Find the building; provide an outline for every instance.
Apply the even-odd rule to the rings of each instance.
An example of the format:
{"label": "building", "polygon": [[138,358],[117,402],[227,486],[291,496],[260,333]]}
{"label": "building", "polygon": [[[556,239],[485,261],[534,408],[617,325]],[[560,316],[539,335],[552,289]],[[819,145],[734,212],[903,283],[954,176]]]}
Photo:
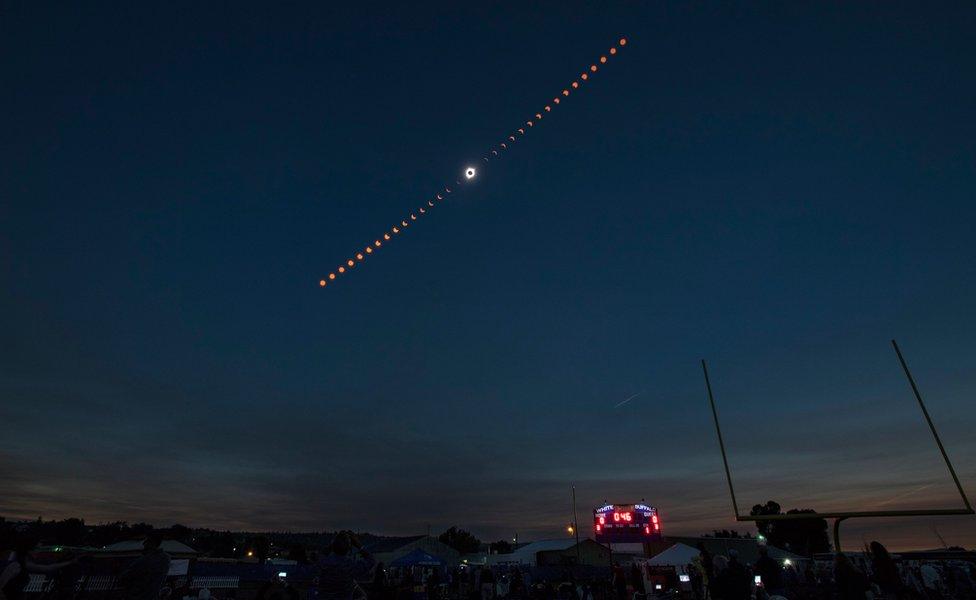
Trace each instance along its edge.
{"label": "building", "polygon": [[366,545],[364,549],[372,554],[376,561],[381,562],[387,565],[417,549],[421,550],[432,556],[439,558],[446,562],[449,567],[457,566],[460,562],[460,553],[436,538],[431,536],[423,535],[419,536],[395,537],[381,539]]}

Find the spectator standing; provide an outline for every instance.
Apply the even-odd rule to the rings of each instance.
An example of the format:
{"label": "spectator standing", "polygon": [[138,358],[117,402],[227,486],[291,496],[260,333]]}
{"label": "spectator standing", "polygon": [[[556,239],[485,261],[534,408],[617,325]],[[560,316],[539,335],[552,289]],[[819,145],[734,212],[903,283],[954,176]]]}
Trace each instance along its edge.
{"label": "spectator standing", "polygon": [[389,585],[384,564],[380,562],[375,567],[370,593],[370,598],[377,600],[389,600]]}
{"label": "spectator standing", "polygon": [[873,582],[880,588],[885,600],[896,600],[902,592],[903,584],[896,565],[894,561],[884,546],[875,540],[870,543]]}
{"label": "spectator standing", "polygon": [[494,574],[489,567],[482,567],[480,571],[480,584],[481,600],[493,600],[495,596],[495,584],[496,582]]}
{"label": "spectator standing", "polygon": [[635,593],[645,594],[645,587],[641,569],[636,562],[632,564],[630,575],[631,585]]}
{"label": "spectator standing", "polygon": [[866,594],[870,586],[867,577],[853,565],[848,557],[842,553],[838,553],[835,557],[834,578],[837,590],[837,594],[838,600],[865,600]]}
{"label": "spectator standing", "polygon": [[124,600],[157,600],[161,589],[169,572],[170,556],[161,549],[162,539],[158,534],[151,534],[143,541],[143,554],[119,575],[117,581],[117,586],[121,589]]}
{"label": "spectator standing", "polygon": [[[340,532],[333,538],[331,547],[332,553],[319,562],[319,599],[324,600],[351,600],[358,587],[355,581],[366,579],[375,562],[371,555],[364,549],[359,541],[352,532]],[[351,555],[354,548],[357,556]]]}
{"label": "spectator standing", "polygon": [[729,550],[729,557],[728,566],[725,572],[725,583],[724,588],[725,596],[725,600],[748,600],[751,595],[751,591],[752,583],[749,578],[749,573],[745,567],[738,559],[738,552],[735,550]]}
{"label": "spectator standing", "polygon": [[693,600],[705,600],[704,595],[704,591],[703,570],[701,569],[700,560],[697,560],[688,564],[687,569],[690,578],[691,588]]}
{"label": "spectator standing", "polygon": [[626,579],[626,575],[624,570],[619,563],[614,563],[612,574],[612,586],[614,590],[616,600],[626,600],[627,583]]}
{"label": "spectator standing", "polygon": [[516,565],[511,571],[510,586],[510,597],[519,598],[524,597],[524,583],[521,571]]}
{"label": "spectator standing", "polygon": [[760,546],[760,556],[755,565],[756,573],[760,576],[763,589],[770,595],[784,595],[784,587],[782,569],[778,562],[768,556],[768,549],[764,546]]}
{"label": "spectator standing", "polygon": [[727,579],[726,571],[728,566],[728,559],[723,555],[719,555],[711,558],[712,568],[712,575],[709,579],[708,586],[709,597],[714,600],[721,600],[726,597]]}
{"label": "spectator standing", "polygon": [[440,596],[440,590],[441,580],[439,567],[434,567],[427,578],[426,585],[427,596],[428,600],[438,600]]}

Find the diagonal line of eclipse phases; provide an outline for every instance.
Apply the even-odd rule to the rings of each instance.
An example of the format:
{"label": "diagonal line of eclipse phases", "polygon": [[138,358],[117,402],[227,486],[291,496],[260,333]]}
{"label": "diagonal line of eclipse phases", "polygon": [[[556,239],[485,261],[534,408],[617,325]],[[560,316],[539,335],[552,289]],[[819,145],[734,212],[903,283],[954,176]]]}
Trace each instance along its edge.
{"label": "diagonal line of eclipse phases", "polygon": [[[319,280],[319,287],[324,288],[328,287],[409,228],[452,194],[463,189],[475,180],[478,174],[478,167],[467,165],[453,183],[446,186],[408,215],[404,217],[362,249],[355,252],[333,271]],[[487,153],[482,158],[482,163],[487,164],[499,158],[530,130],[537,125],[574,92],[578,90],[596,74],[602,66],[607,64],[609,57],[614,57],[629,41],[622,36],[606,55],[602,55],[538,112],[534,114],[501,142],[490,147]]]}

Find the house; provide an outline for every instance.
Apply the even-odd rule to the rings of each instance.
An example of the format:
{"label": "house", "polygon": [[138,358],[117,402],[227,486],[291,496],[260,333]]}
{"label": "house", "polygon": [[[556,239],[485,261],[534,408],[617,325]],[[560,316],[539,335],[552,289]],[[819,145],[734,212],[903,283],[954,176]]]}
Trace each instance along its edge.
{"label": "house", "polygon": [[372,554],[377,562],[382,562],[388,565],[394,561],[418,549],[432,556],[442,559],[448,566],[452,567],[460,564],[460,553],[436,538],[431,536],[422,535],[420,536],[394,537],[381,539],[366,545],[365,550]]}

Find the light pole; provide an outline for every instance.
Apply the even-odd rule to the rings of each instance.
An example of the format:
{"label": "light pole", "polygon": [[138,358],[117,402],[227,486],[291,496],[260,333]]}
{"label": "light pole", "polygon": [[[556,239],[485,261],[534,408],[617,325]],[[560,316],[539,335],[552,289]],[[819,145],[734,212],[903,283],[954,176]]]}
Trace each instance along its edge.
{"label": "light pole", "polygon": [[579,538],[579,531],[576,501],[575,484],[572,487],[573,512],[574,516],[573,528],[575,535],[576,547],[577,561],[577,565],[581,565],[581,554]]}

